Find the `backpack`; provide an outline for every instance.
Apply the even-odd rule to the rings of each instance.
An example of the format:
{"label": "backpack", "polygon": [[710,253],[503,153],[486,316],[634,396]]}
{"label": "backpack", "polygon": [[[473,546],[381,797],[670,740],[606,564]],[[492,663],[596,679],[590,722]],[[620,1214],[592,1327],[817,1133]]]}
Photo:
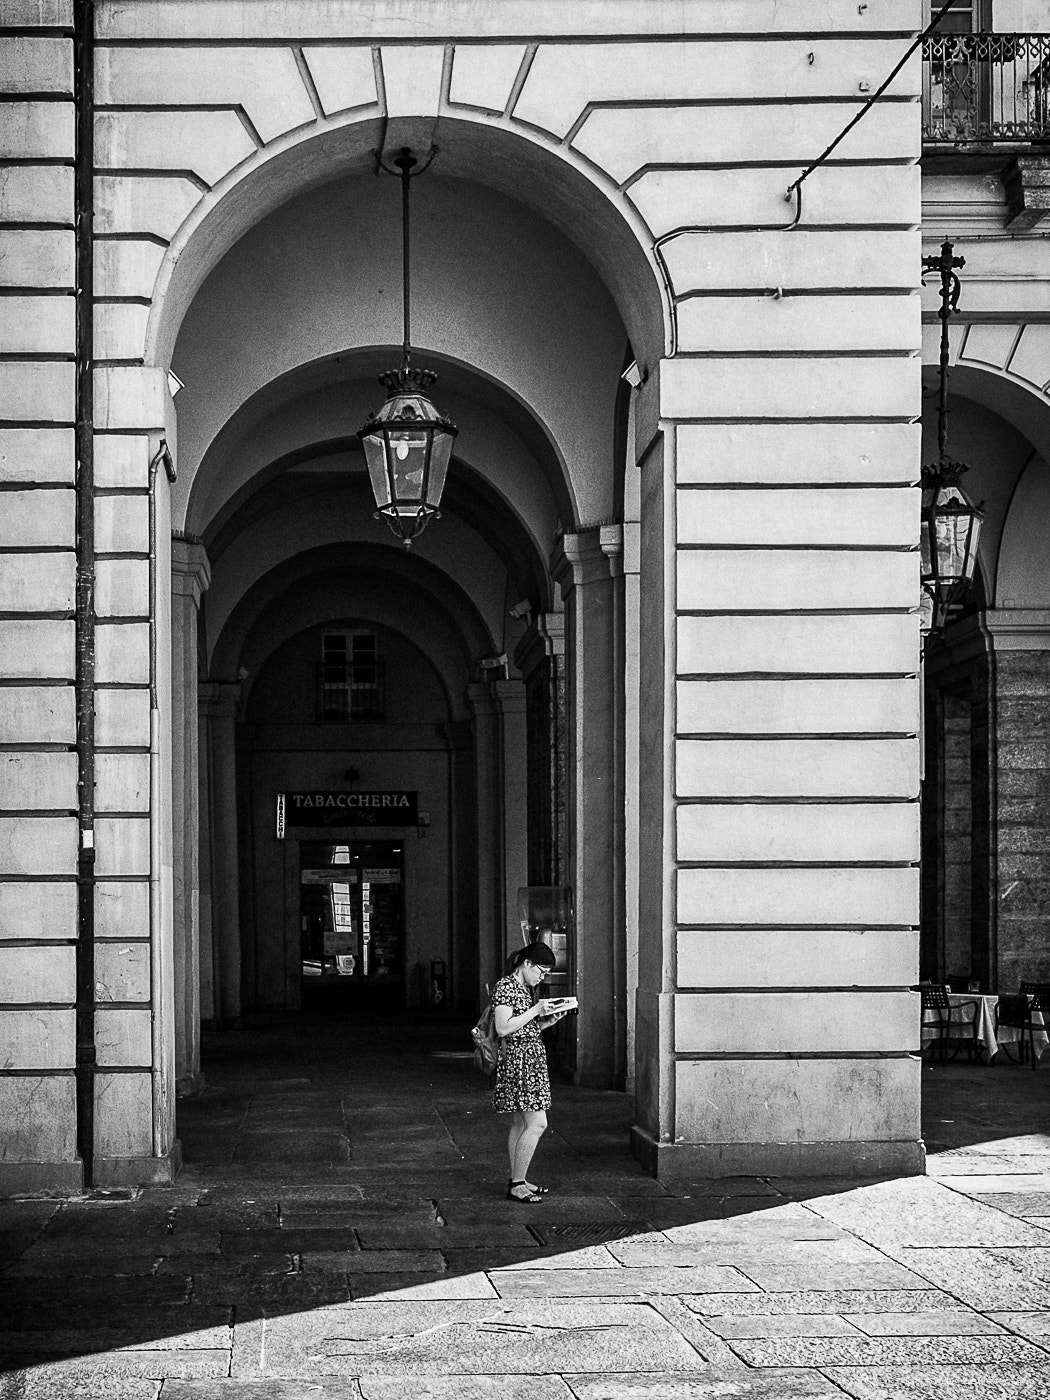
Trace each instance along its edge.
{"label": "backpack", "polygon": [[472,1029],[471,1034],[474,1044],[474,1065],[480,1072],[491,1076],[495,1071],[499,1057],[501,1041],[495,1030],[494,1008],[490,999],[483,1011],[477,1023]]}

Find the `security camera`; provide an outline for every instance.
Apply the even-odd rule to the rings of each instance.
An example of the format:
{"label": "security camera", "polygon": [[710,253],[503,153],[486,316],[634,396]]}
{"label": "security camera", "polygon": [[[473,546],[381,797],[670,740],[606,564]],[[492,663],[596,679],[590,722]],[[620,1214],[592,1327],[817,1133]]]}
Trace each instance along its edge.
{"label": "security camera", "polygon": [[517,620],[528,617],[532,610],[532,605],[530,600],[526,599],[519,602],[509,609],[509,615],[513,618]]}

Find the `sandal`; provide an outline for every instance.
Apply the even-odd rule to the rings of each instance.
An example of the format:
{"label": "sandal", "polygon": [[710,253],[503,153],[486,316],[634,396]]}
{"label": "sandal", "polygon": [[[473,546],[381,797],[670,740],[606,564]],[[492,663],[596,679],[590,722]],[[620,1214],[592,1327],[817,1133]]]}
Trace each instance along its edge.
{"label": "sandal", "polygon": [[543,1195],[549,1194],[550,1188],[546,1186],[533,1184],[526,1181],[525,1184],[528,1185],[531,1191],[536,1194]]}
{"label": "sandal", "polygon": [[[529,1204],[542,1202],[542,1195],[524,1181],[512,1181],[508,1181],[507,1199],[518,1203]],[[515,1188],[525,1188],[525,1194],[519,1194]]]}

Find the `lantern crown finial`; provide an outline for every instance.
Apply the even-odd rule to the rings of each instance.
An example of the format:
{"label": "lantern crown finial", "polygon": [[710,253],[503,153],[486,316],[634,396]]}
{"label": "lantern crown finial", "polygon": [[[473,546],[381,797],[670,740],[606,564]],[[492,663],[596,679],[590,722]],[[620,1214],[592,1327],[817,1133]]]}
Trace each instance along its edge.
{"label": "lantern crown finial", "polygon": [[378,382],[387,388],[389,400],[405,393],[430,399],[427,391],[432,383],[436,382],[438,376],[434,371],[411,366],[406,357],[399,369],[386,371],[378,377]]}

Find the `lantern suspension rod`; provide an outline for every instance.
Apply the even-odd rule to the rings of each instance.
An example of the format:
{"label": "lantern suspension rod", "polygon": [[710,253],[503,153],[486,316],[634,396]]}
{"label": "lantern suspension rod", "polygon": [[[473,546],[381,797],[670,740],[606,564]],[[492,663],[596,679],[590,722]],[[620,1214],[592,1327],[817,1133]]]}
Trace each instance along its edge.
{"label": "lantern suspension rod", "polygon": [[411,170],[418,163],[406,148],[401,153],[394,162],[399,169],[402,189],[403,264],[403,367],[408,368],[411,348],[410,341],[410,190]]}
{"label": "lantern suspension rod", "polygon": [[938,429],[938,461],[944,463],[947,455],[949,336],[948,326],[951,315],[958,309],[961,285],[956,269],[965,266],[965,258],[953,256],[953,243],[945,238],[938,256],[927,256],[922,259],[923,273],[938,273],[940,280],[940,308],[938,314],[941,324],[939,366]]}
{"label": "lantern suspension rod", "polygon": [[380,169],[400,178],[402,189],[403,277],[403,345],[402,368],[408,368],[411,348],[410,328],[411,294],[410,271],[410,181],[427,170],[438,153],[438,146],[432,145],[424,162],[421,166],[409,147],[403,147],[393,161],[394,170],[384,161],[382,149],[373,152],[377,175]]}

